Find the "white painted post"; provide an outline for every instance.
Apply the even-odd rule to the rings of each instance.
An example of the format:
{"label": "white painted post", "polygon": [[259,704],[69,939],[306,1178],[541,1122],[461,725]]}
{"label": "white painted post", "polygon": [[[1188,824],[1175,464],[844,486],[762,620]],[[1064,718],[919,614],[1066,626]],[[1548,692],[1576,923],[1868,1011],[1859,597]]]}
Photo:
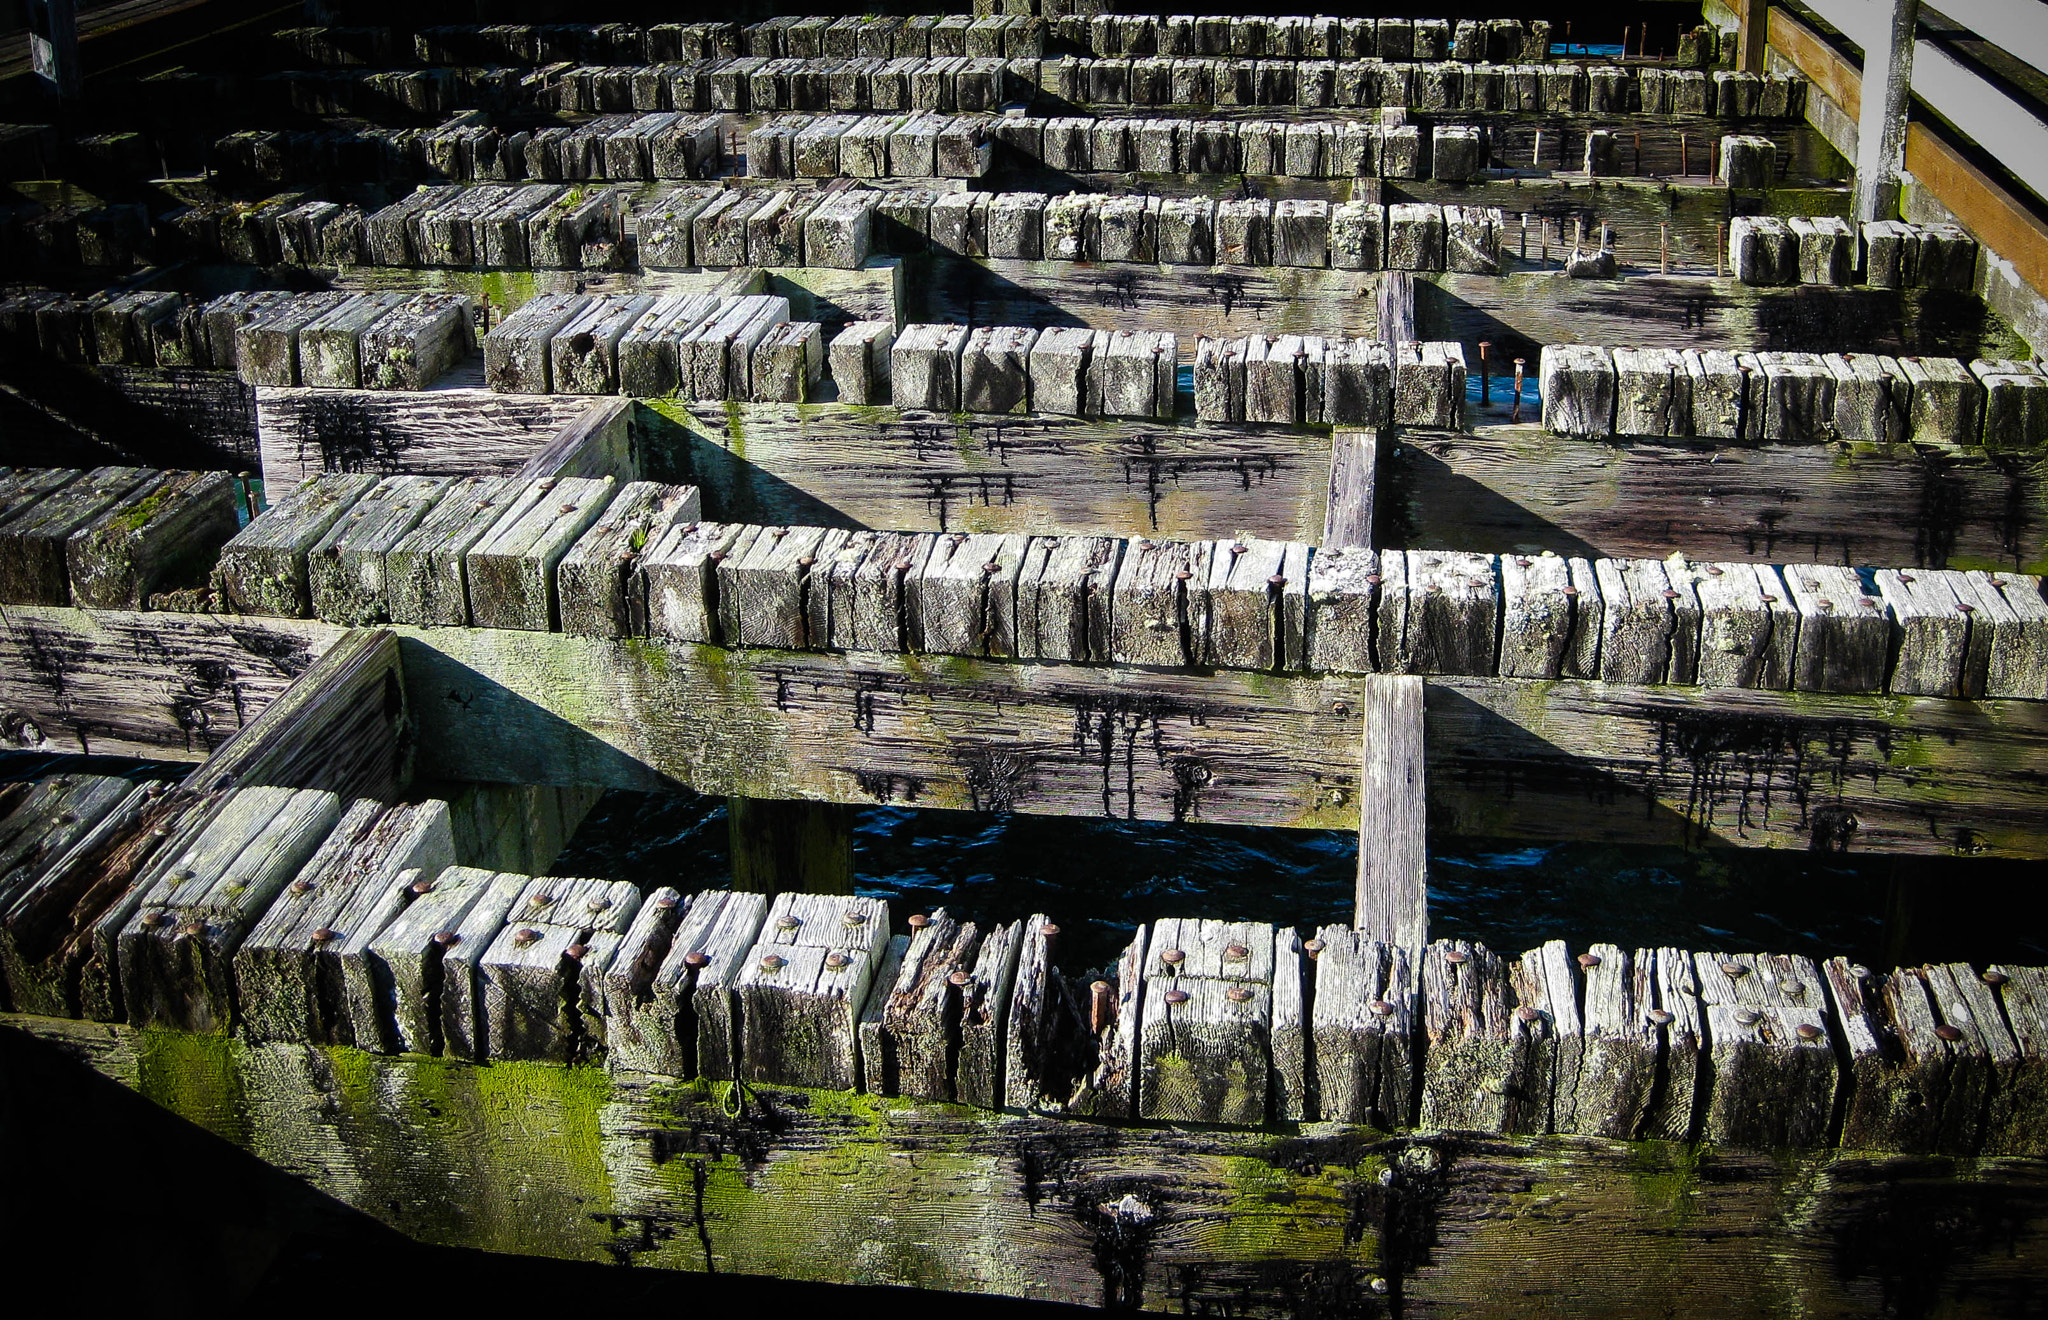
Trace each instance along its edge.
{"label": "white painted post", "polygon": [[1898,191],[1911,95],[1912,65],[1920,0],[1868,0],[1875,12],[1867,30],[1870,43],[1865,47],[1857,146],[1855,201],[1857,219],[1864,221],[1898,219]]}

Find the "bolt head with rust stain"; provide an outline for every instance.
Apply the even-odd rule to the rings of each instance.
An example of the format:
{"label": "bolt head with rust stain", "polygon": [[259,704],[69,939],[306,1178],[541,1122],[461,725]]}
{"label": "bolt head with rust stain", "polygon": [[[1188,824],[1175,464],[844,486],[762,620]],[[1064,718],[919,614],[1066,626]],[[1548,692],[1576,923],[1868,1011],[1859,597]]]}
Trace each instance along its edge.
{"label": "bolt head with rust stain", "polygon": [[1577,956],[1576,960],[1579,966],[1588,970],[1600,966],[1602,961],[1600,955],[1590,952],[1586,952]]}
{"label": "bolt head with rust stain", "polygon": [[524,947],[538,941],[541,937],[541,932],[536,929],[528,927],[520,929],[514,933],[513,940],[515,946]]}
{"label": "bolt head with rust stain", "polygon": [[1167,1004],[1176,1005],[1186,1003],[1190,997],[1189,991],[1180,989],[1170,989],[1164,993],[1163,998]]}
{"label": "bolt head with rust stain", "polygon": [[1061,929],[1056,923],[1046,922],[1040,926],[1040,935],[1048,939],[1058,936]]}
{"label": "bolt head with rust stain", "polygon": [[1223,959],[1227,962],[1246,962],[1249,957],[1249,950],[1245,945],[1238,943],[1230,943],[1223,951]]}
{"label": "bolt head with rust stain", "polygon": [[1452,948],[1446,950],[1443,956],[1446,962],[1454,966],[1465,964],[1469,959],[1469,954],[1460,949]]}
{"label": "bolt head with rust stain", "polygon": [[848,928],[856,928],[865,924],[867,920],[867,915],[864,911],[856,910],[850,910],[842,916],[842,925]]}
{"label": "bolt head with rust stain", "polygon": [[564,955],[569,959],[579,961],[586,956],[589,951],[588,946],[580,942],[569,944],[564,950]]}
{"label": "bolt head with rust stain", "polygon": [[827,969],[835,971],[842,970],[851,964],[851,960],[844,952],[833,950],[827,953],[823,959],[824,965]]}
{"label": "bolt head with rust stain", "polygon": [[794,916],[786,915],[778,920],[778,929],[785,932],[791,932],[800,928],[803,923],[800,919]]}
{"label": "bolt head with rust stain", "polygon": [[1956,1042],[1962,1040],[1965,1034],[1959,1027],[1946,1023],[1935,1026],[1934,1033],[1940,1039],[1947,1042]]}
{"label": "bolt head with rust stain", "polygon": [[1302,948],[1311,959],[1317,959],[1327,946],[1325,942],[1319,938],[1311,938],[1303,943]]}
{"label": "bolt head with rust stain", "polygon": [[1824,1034],[1823,1029],[1817,1025],[1810,1023],[1801,1023],[1795,1029],[1795,1033],[1802,1041],[1818,1041]]}
{"label": "bolt head with rust stain", "polygon": [[1762,1020],[1762,1014],[1756,1010],[1744,1008],[1736,1011],[1733,1015],[1736,1022],[1743,1026],[1753,1026]]}
{"label": "bolt head with rust stain", "polygon": [[1249,987],[1241,985],[1231,985],[1225,992],[1226,999],[1234,1003],[1244,1003],[1250,1001],[1253,997],[1253,992]]}
{"label": "bolt head with rust stain", "polygon": [[194,920],[186,923],[180,928],[180,933],[189,937],[197,937],[202,936],[208,931],[204,921]]}
{"label": "bolt head with rust stain", "polygon": [[684,955],[682,960],[685,966],[696,968],[702,968],[710,962],[709,956],[700,950],[692,950]]}
{"label": "bolt head with rust stain", "polygon": [[434,932],[431,938],[434,943],[445,948],[453,945],[459,941],[461,937],[457,932],[446,930]]}
{"label": "bolt head with rust stain", "polygon": [[1995,968],[1990,968],[1981,973],[1981,979],[1986,983],[1995,987],[2006,983],[2008,978],[2005,973]]}
{"label": "bolt head with rust stain", "polygon": [[672,894],[664,894],[657,897],[654,901],[654,906],[662,910],[672,909],[678,906],[679,900],[677,896]]}
{"label": "bolt head with rust stain", "polygon": [[920,913],[913,913],[906,919],[907,925],[913,929],[922,929],[929,925],[931,919],[928,914]]}
{"label": "bolt head with rust stain", "polygon": [[304,895],[314,890],[314,883],[302,879],[294,881],[290,887],[290,891],[295,895]]}
{"label": "bolt head with rust stain", "polygon": [[1171,948],[1160,951],[1160,960],[1170,966],[1180,966],[1184,961],[1186,956],[1183,950],[1176,948]]}
{"label": "bolt head with rust stain", "polygon": [[1390,1001],[1382,998],[1377,998],[1370,1001],[1369,1008],[1378,1016],[1392,1016],[1396,1011],[1396,1005]]}
{"label": "bolt head with rust stain", "polygon": [[1749,974],[1751,969],[1747,966],[1732,960],[1719,963],[1720,970],[1731,979],[1739,979]]}
{"label": "bolt head with rust stain", "polygon": [[948,984],[955,987],[964,987],[970,984],[973,980],[972,974],[964,969],[956,968],[948,974],[947,979]]}
{"label": "bolt head with rust stain", "polygon": [[331,928],[323,926],[312,932],[312,940],[317,943],[329,943],[337,937],[337,932]]}
{"label": "bolt head with rust stain", "polygon": [[409,886],[411,892],[417,895],[422,895],[432,892],[435,886],[434,879],[424,877]]}
{"label": "bolt head with rust stain", "polygon": [[772,973],[778,971],[786,964],[787,960],[778,955],[770,954],[762,958],[759,965],[763,971]]}

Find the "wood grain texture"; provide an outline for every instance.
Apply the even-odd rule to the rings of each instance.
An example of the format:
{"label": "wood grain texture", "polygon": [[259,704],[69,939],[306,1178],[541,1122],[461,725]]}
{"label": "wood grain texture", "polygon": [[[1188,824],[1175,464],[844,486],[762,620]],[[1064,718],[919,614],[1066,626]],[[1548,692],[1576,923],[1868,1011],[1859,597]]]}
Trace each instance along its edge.
{"label": "wood grain texture", "polygon": [[1365,732],[1360,790],[1359,859],[1354,925],[1369,938],[1412,949],[1427,944],[1427,858],[1426,751],[1423,680],[1410,676],[1374,675],[1365,678]]}

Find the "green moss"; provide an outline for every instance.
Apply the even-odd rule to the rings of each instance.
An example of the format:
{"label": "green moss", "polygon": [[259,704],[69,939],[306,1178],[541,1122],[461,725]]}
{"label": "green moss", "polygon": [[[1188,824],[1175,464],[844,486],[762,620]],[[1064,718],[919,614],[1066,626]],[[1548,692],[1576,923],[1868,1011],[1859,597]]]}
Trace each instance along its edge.
{"label": "green moss", "polygon": [[231,1037],[220,1034],[199,1034],[144,1028],[136,1030],[139,1092],[154,1103],[227,1140],[248,1146],[251,1132],[243,1106],[243,1094],[236,1068],[236,1052],[240,1047]]}
{"label": "green moss", "polygon": [[746,456],[746,432],[744,424],[744,406],[739,400],[725,400],[725,411],[727,419],[727,448],[737,458],[744,460]]}
{"label": "green moss", "polygon": [[169,497],[169,492],[160,490],[122,510],[110,520],[109,526],[118,532],[131,533],[140,529],[153,519],[164,506]]}

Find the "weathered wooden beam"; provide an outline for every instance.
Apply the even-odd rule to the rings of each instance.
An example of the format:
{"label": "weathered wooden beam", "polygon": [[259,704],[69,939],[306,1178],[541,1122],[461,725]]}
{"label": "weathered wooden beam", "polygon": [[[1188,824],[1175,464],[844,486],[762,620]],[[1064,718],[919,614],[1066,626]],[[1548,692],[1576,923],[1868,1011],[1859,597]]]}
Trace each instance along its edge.
{"label": "weathered wooden beam", "polygon": [[1364,690],[1365,732],[1360,786],[1359,862],[1354,924],[1367,938],[1415,950],[1428,943],[1424,686],[1420,677],[1377,675],[1366,678]]}

